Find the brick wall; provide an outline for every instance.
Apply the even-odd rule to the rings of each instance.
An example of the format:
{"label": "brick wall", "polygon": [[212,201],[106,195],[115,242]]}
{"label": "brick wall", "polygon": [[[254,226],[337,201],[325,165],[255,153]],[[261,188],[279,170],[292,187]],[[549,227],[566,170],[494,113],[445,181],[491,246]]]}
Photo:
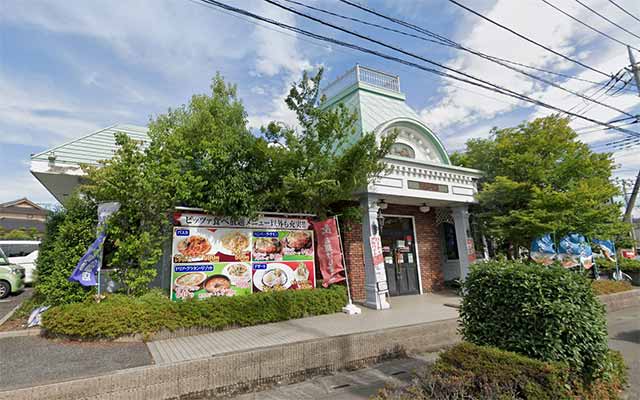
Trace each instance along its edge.
{"label": "brick wall", "polygon": [[[415,225],[417,248],[423,292],[432,292],[443,288],[444,278],[441,267],[441,242],[438,228],[435,222],[435,213],[434,209],[427,213],[420,212],[417,206],[390,205],[383,213],[412,216],[415,218]],[[358,223],[345,223],[342,229],[343,244],[348,272],[351,286],[352,296],[355,301],[364,301],[365,295],[364,250],[362,236],[362,225]]]}
{"label": "brick wall", "polygon": [[365,301],[365,291],[364,286],[365,282],[364,259],[364,252],[362,236],[362,224],[358,223],[346,222],[341,228],[346,264],[351,290],[353,301]]}

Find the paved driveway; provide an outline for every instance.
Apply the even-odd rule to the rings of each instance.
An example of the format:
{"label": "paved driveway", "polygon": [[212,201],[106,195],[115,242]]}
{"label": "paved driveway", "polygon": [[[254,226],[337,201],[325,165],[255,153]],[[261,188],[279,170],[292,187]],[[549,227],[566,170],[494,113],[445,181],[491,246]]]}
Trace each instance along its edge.
{"label": "paved driveway", "polygon": [[610,336],[609,344],[612,349],[621,351],[629,368],[629,382],[630,386],[625,394],[627,399],[640,399],[640,307],[635,307],[608,314],[609,338]]}
{"label": "paved driveway", "polygon": [[24,289],[23,291],[17,294],[13,294],[8,297],[4,299],[0,300],[0,320],[1,322],[6,315],[23,301],[31,297],[32,295],[33,289],[29,287]]}
{"label": "paved driveway", "polygon": [[152,364],[152,359],[144,343],[127,343],[93,342],[84,343],[49,340],[37,336],[33,337],[12,337],[0,339],[0,391],[34,386],[61,381],[104,374],[117,370]]}

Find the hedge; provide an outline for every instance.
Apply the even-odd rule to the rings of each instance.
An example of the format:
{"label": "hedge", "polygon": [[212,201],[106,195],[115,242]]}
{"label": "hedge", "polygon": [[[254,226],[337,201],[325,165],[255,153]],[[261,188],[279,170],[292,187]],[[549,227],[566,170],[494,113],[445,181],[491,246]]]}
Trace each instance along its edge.
{"label": "hedge", "polygon": [[111,295],[99,303],[91,301],[56,306],[44,312],[42,324],[47,334],[82,339],[112,339],[126,335],[141,334],[146,337],[161,330],[174,330],[182,328],[207,328],[218,330],[234,327],[241,327],[338,312],[346,304],[347,298],[346,289],[342,286],[334,285],[328,289],[268,292],[236,297],[214,297],[204,300],[192,300],[181,302],[172,302],[162,292],[154,291],[139,297],[120,295]]}
{"label": "hedge", "polygon": [[401,388],[385,388],[377,395],[376,400],[405,400],[484,399],[515,399],[540,400],[563,399],[603,400],[616,399],[626,380],[626,369],[619,352],[610,352],[607,357],[612,373],[606,377],[586,384],[578,377],[574,376],[567,364],[558,362],[545,362],[495,348],[463,342],[442,353],[433,366],[417,374],[411,385]]}
{"label": "hedge", "polygon": [[592,285],[595,295],[602,295],[622,292],[632,290],[633,288],[632,283],[625,281],[602,280],[592,281]]}
{"label": "hedge", "polygon": [[583,275],[557,266],[545,266],[503,261],[489,261],[473,266],[464,284],[465,293],[461,306],[461,333],[466,340],[479,345],[487,345],[514,352],[543,361],[556,361],[565,362],[575,371],[588,379],[596,378],[605,365],[608,350],[606,321],[604,308],[592,289],[590,280]]}
{"label": "hedge", "polygon": [[[618,262],[621,270],[627,273],[640,271],[640,260],[619,257]],[[601,258],[597,258],[596,260],[599,270],[603,272],[610,272],[615,271],[616,267],[614,262]]]}

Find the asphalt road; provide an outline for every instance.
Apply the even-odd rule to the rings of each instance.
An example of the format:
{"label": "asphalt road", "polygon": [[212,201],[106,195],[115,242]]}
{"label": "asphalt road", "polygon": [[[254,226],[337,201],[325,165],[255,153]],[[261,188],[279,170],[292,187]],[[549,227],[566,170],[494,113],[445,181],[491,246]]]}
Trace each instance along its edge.
{"label": "asphalt road", "polygon": [[0,339],[0,391],[34,386],[66,380],[99,375],[122,369],[152,364],[153,361],[145,343],[125,343],[91,342],[86,343],[57,341],[45,339],[37,336],[28,337],[12,337]]}
{"label": "asphalt road", "polygon": [[625,392],[625,398],[630,399],[640,399],[640,306],[619,311],[608,315],[609,341],[610,348],[617,350],[621,352],[629,369],[628,373],[629,377],[629,387]]}
{"label": "asphalt road", "polygon": [[[386,384],[404,385],[410,378],[412,371],[425,366],[436,357],[432,354],[424,357],[394,360],[376,365],[372,367],[352,372],[340,372],[334,375],[315,378],[291,385],[277,386],[264,391],[237,396],[234,400],[256,400],[260,399],[275,400],[367,400]],[[621,351],[629,368],[629,386],[625,392],[623,398],[630,400],[640,399],[640,307],[635,307],[608,314],[609,343],[611,348]]]}
{"label": "asphalt road", "polygon": [[27,287],[22,292],[15,294],[10,294],[7,298],[0,300],[0,321],[3,320],[3,317],[13,310],[17,306],[23,301],[31,297],[33,288]]}

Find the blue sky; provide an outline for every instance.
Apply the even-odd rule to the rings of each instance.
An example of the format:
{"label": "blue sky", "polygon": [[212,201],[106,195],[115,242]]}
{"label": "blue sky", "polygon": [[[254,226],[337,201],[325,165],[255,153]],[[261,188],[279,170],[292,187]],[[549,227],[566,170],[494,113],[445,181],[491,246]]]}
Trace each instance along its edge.
{"label": "blue sky", "polygon": [[[358,63],[400,75],[402,90],[427,125],[434,129],[450,151],[461,149],[468,138],[487,136],[492,126],[509,127],[534,117],[546,115],[549,111],[401,65],[252,23],[188,0],[74,1],[3,0],[0,11],[0,202],[25,196],[39,202],[55,201],[29,173],[29,155],[117,122],[144,125],[152,117],[186,102],[193,93],[206,93],[211,78],[218,70],[230,81],[236,83],[254,128],[272,120],[294,122],[282,100],[291,82],[299,78],[303,70],[325,66],[328,81]],[[371,0],[363,2],[382,12],[420,25],[486,53],[599,82],[602,77],[550,54],[465,12],[447,1]],[[577,24],[537,0],[465,0],[468,5],[557,50],[612,74],[628,64],[626,49]],[[474,74],[565,109],[581,103],[580,99],[468,54],[332,18],[335,23],[375,37],[450,66]],[[390,52],[344,34],[339,34],[258,0],[230,1],[225,2],[309,30]],[[591,25],[639,48],[640,40],[606,23],[571,0],[555,0],[554,3]],[[588,4],[640,35],[640,24],[604,0],[587,0]],[[615,154],[622,178],[635,176],[640,165],[640,147]],[[371,16],[335,1],[320,0],[306,2],[342,14],[373,20]],[[629,92],[622,96],[601,100],[632,113],[640,113],[640,98]],[[599,148],[598,143],[623,136],[603,131],[581,135],[582,140]],[[587,115],[600,120],[617,119],[621,114],[603,107],[593,107]],[[575,91],[586,90],[590,84],[547,77]],[[618,4],[640,16],[640,1],[618,0]],[[572,125],[578,129],[592,124],[577,120]]]}

